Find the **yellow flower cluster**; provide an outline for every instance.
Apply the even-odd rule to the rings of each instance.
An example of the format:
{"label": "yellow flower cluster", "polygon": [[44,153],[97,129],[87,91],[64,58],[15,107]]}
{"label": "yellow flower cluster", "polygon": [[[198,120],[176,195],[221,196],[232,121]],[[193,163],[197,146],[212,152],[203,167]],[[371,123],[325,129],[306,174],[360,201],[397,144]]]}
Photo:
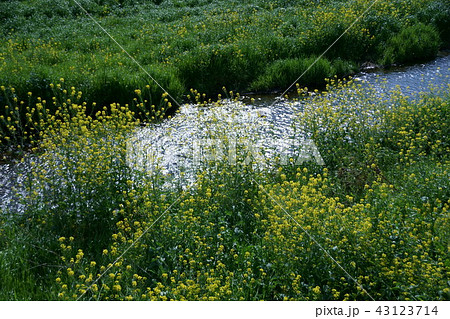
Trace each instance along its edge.
{"label": "yellow flower cluster", "polygon": [[[450,145],[448,141],[448,88],[425,95],[413,102],[399,92],[391,92],[388,100],[370,88],[363,89],[351,80],[330,79],[329,94],[312,97],[297,122],[316,143],[327,167],[306,163],[298,166],[291,162],[280,168],[259,167],[243,160],[248,156],[244,148],[238,150],[238,165],[226,161],[206,162],[197,173],[194,184],[189,188],[166,187],[167,177],[156,170],[145,174],[126,166],[127,139],[141,123],[129,106],[114,103],[90,116],[88,103],[77,103],[82,95],[74,86],[66,89],[64,78],[54,86],[58,94],[50,102],[39,99],[28,115],[42,139],[36,157],[31,164],[30,182],[24,200],[28,205],[24,225],[45,236],[50,236],[60,250],[60,270],[54,278],[60,299],[133,300],[363,300],[371,298],[409,300],[447,298],[448,254]],[[231,130],[243,141],[252,141],[244,132],[217,119],[211,120],[209,136],[226,141]],[[214,111],[235,102],[223,100],[207,107],[196,106],[202,112]],[[207,97],[193,90],[192,94],[203,106]],[[135,92],[146,104],[145,89]],[[350,99],[354,105],[332,101]],[[232,99],[240,96],[223,88]],[[240,113],[229,113],[229,119],[236,119]],[[53,114],[46,112],[50,104],[55,110]],[[298,87],[300,95],[306,91]]]}
{"label": "yellow flower cluster", "polygon": [[[122,201],[110,215],[118,218],[110,227],[109,241],[94,254],[77,248],[67,249],[65,237],[59,239],[66,269],[58,274],[56,281],[61,286],[60,299],[79,298],[109,300],[369,300],[369,295],[378,299],[414,300],[420,298],[445,299],[448,293],[446,283],[448,255],[448,213],[450,205],[446,192],[450,163],[448,159],[449,144],[445,139],[448,129],[443,123],[448,113],[448,102],[442,94],[425,96],[414,104],[397,92],[393,92],[387,106],[372,90],[350,90],[362,108],[356,109],[330,103],[330,97],[356,85],[350,81],[336,81],[329,90],[334,93],[319,97],[301,117],[303,125],[310,132],[324,156],[327,167],[323,168],[290,165],[271,171],[259,170],[250,165],[237,166],[224,163],[208,167],[197,175],[196,184],[187,191],[172,193],[157,187],[156,174],[148,179],[142,175],[139,181],[128,179],[124,180],[125,189],[120,192]],[[94,167],[104,177],[111,169],[94,153],[103,147],[94,141],[95,134],[80,130],[80,126],[97,129],[93,119],[81,120],[80,114],[68,136],[83,145],[82,162],[72,169],[83,168],[78,181],[83,185],[90,184],[83,174]],[[113,104],[111,115],[100,115],[123,128],[131,118]],[[46,140],[59,141],[59,135],[48,135]],[[68,158],[61,157],[60,161],[67,163]],[[215,138],[224,133],[217,130]],[[320,126],[328,129],[315,131]],[[342,266],[351,277],[342,271]]]}

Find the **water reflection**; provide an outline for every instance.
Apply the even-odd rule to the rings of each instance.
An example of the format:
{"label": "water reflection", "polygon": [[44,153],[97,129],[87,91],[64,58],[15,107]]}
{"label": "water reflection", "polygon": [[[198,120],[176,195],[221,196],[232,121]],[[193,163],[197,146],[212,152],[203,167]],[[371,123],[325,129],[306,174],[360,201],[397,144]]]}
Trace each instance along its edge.
{"label": "water reflection", "polygon": [[405,67],[395,69],[387,71],[381,71],[370,73],[361,73],[355,78],[366,86],[370,84],[381,93],[386,93],[395,88],[399,88],[403,94],[414,98],[418,93],[429,91],[429,86],[442,87],[449,84],[450,70],[450,55],[440,57],[429,63]]}
{"label": "water reflection", "polygon": [[[214,152],[203,148],[215,148],[215,160],[230,160],[222,151],[235,145],[251,155],[264,166],[273,165],[275,157],[294,158],[300,156],[294,152],[308,140],[298,122],[298,113],[302,111],[304,103],[313,103],[314,99],[304,99],[294,102],[271,95],[245,97],[239,101],[222,100],[220,104],[206,107],[189,104],[183,106],[174,118],[157,125],[139,130],[130,140],[129,151],[131,163],[136,167],[149,172],[157,168],[161,168],[164,174],[179,178],[182,172],[187,176],[191,176],[202,163],[202,152]],[[450,67],[450,56],[446,56],[429,63],[404,68],[388,72],[362,73],[354,78],[357,86],[340,91],[330,93],[326,99],[334,105],[348,105],[350,110],[365,108],[373,102],[388,98],[392,90],[399,90],[406,96],[413,98],[420,93],[429,91],[430,86],[443,87],[449,85]],[[204,161],[211,160],[210,156],[204,156]],[[229,145],[218,145],[225,140]],[[359,95],[350,91],[361,91]],[[249,157],[244,154],[243,160]],[[359,98],[362,94],[366,98]]]}

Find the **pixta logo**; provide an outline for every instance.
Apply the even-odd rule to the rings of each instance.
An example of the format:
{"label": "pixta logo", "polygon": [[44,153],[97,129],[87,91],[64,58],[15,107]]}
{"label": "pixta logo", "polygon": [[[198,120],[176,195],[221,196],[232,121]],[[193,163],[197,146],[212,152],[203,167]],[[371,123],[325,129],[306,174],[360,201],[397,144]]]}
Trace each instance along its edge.
{"label": "pixta logo", "polygon": [[282,165],[300,165],[306,162],[313,162],[319,165],[324,165],[324,162],[314,141],[307,139],[298,140],[294,142],[287,142],[280,139],[246,140],[234,139],[230,138],[226,139],[214,139],[208,138],[194,139],[189,143],[182,145],[175,143],[159,143],[158,141],[133,138],[130,138],[127,143],[127,165],[133,168],[143,170],[156,166],[163,166],[168,163],[173,164],[171,161],[176,161],[176,166],[197,166],[206,164],[221,163],[225,163],[229,165],[266,165],[271,164]]}

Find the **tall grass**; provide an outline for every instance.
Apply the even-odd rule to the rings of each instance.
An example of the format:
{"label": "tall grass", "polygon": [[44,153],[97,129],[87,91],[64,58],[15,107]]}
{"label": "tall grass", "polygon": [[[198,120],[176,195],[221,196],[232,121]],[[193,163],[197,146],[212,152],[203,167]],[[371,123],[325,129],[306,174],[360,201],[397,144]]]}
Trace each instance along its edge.
{"label": "tall grass", "polygon": [[[253,90],[260,91],[265,91],[276,88],[277,89],[286,89],[295,82],[298,82],[301,86],[311,85],[314,87],[325,87],[326,82],[325,79],[338,75],[341,76],[350,74],[356,70],[356,67],[350,63],[340,60],[336,60],[332,63],[324,58],[318,60],[317,56],[308,58],[277,60],[267,68],[266,72],[257,78],[250,86]],[[296,80],[301,76],[301,78],[297,81]]]}
{"label": "tall grass", "polygon": [[[367,6],[366,1],[321,1],[319,5],[314,1],[272,1],[254,0],[245,2],[237,1],[80,1],[81,5],[155,78],[180,102],[192,87],[210,95],[219,94],[223,85],[232,90],[249,91],[255,79],[272,71],[280,61],[320,55],[341,35],[340,39],[324,56],[334,66],[338,61],[357,66],[364,62],[402,63],[431,58],[436,54],[440,41],[447,44],[446,1],[380,1],[350,29],[343,33],[361,14]],[[62,77],[71,85],[85,92],[85,101],[96,101],[99,108],[110,103],[132,103],[134,89],[143,89],[150,81],[147,75],[124,54],[119,47],[72,2],[39,0],[35,1],[8,1],[0,3],[1,18],[0,83],[15,88],[19,99],[26,100],[28,91],[46,100],[53,95],[49,85]],[[304,85],[315,85],[323,80],[323,72],[306,75]],[[427,30],[425,38],[415,45],[413,32]],[[331,68],[328,73],[332,76],[354,70]],[[152,93],[152,103],[158,104],[162,93],[156,89]],[[278,89],[281,83],[265,82],[266,90]],[[410,53],[407,57],[401,51]]]}
{"label": "tall grass", "polygon": [[386,45],[385,53],[381,63],[386,64],[392,64],[393,62],[404,63],[410,63],[414,61],[425,61],[436,55],[435,54],[440,46],[440,41],[438,32],[433,27],[422,24],[418,24],[413,26],[405,28],[399,33],[390,38]]}

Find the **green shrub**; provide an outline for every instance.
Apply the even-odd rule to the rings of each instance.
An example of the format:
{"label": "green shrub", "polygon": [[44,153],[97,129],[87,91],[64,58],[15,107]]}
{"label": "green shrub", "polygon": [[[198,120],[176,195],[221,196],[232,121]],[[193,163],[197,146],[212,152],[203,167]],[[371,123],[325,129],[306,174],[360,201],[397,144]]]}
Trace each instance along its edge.
{"label": "green shrub", "polygon": [[[298,83],[303,86],[323,86],[325,83],[325,79],[335,74],[336,70],[331,62],[324,58],[320,59],[313,65],[316,59],[314,56],[309,58],[291,59],[280,60],[276,61],[269,66],[262,75],[257,78],[250,86],[252,90],[260,91],[264,91],[275,88],[280,89],[287,89],[299,76],[304,75],[299,79]],[[336,64],[339,66],[339,72],[342,73],[351,69],[350,66],[347,70],[345,63],[341,61]]]}
{"label": "green shrub", "polygon": [[409,63],[417,61],[424,61],[433,58],[437,53],[440,46],[440,40],[439,35],[435,28],[429,25],[419,23],[404,29],[389,39],[386,45],[384,57],[382,58],[381,63],[385,65],[389,65],[395,63]]}
{"label": "green shrub", "polygon": [[[83,91],[90,92],[90,99],[97,102],[99,106],[109,105],[111,103],[118,102],[122,104],[131,103],[135,96],[134,89],[143,89],[148,83],[151,87],[150,96],[147,96],[150,104],[159,105],[162,103],[161,97],[164,92],[147,74],[140,70],[136,72],[127,72],[124,70],[116,70],[112,69],[104,73],[97,74],[88,82],[82,87]],[[175,100],[179,101],[185,89],[174,68],[167,66],[154,64],[143,67],[162,87],[168,91]]]}
{"label": "green shrub", "polygon": [[423,8],[417,15],[418,19],[422,22],[426,24],[430,24],[434,26],[438,31],[440,35],[441,39],[446,46],[450,45],[450,1],[446,0],[438,0],[432,2]]}
{"label": "green shrub", "polygon": [[210,45],[203,47],[196,48],[182,56],[177,64],[179,71],[180,77],[187,85],[202,92],[215,93],[221,92],[223,86],[233,90],[244,89],[249,81],[259,72],[262,66],[261,56],[256,53],[252,46],[248,45],[219,45]]}

